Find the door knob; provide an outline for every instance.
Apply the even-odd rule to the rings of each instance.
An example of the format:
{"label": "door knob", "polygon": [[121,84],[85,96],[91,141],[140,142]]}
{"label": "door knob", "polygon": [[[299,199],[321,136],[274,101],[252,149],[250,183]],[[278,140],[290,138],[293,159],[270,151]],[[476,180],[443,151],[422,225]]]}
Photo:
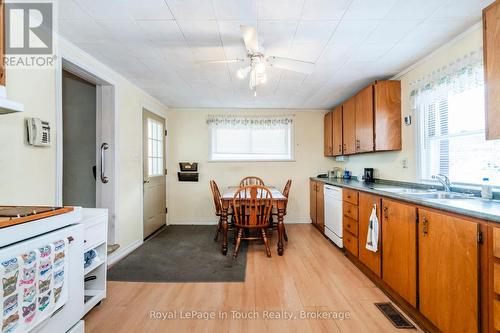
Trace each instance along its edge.
{"label": "door knob", "polygon": [[145,184],[150,183],[150,178],[149,178],[145,180],[142,182]]}

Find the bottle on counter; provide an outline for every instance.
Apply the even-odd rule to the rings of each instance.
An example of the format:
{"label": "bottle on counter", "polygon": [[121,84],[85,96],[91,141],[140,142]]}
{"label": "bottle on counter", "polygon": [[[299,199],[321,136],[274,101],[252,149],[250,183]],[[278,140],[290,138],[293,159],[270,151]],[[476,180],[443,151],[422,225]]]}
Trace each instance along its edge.
{"label": "bottle on counter", "polygon": [[488,177],[484,177],[483,180],[481,188],[481,197],[484,199],[492,199],[493,197],[492,187],[489,182],[489,178]]}

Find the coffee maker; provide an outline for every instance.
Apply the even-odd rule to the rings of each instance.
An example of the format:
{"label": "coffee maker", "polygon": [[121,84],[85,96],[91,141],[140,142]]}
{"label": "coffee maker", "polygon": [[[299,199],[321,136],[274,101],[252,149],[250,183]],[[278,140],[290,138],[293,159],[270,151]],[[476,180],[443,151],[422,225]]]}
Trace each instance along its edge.
{"label": "coffee maker", "polygon": [[366,182],[374,182],[374,169],[372,168],[364,168],[363,180]]}

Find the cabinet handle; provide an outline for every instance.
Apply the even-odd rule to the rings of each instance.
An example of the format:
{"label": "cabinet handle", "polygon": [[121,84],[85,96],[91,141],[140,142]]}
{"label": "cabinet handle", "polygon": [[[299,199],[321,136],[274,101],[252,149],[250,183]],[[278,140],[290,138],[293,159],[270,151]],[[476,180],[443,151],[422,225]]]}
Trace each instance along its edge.
{"label": "cabinet handle", "polygon": [[389,215],[388,217],[388,208],[386,205],[383,209],[384,213],[384,218],[387,219],[388,219]]}
{"label": "cabinet handle", "polygon": [[428,232],[428,224],[429,222],[425,216],[423,216],[423,220],[422,222],[423,226],[422,231],[424,236],[427,236]]}
{"label": "cabinet handle", "polygon": [[360,150],[360,140],[358,139],[356,139],[356,149],[359,150]]}
{"label": "cabinet handle", "polygon": [[342,146],[340,143],[339,146],[338,152],[341,153],[342,151]]}

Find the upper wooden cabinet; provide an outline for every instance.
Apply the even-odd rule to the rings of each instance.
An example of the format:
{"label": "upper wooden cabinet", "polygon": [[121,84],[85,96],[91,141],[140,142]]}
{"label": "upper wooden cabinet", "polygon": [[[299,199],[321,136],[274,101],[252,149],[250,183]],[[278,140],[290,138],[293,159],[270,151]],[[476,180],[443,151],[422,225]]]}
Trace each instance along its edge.
{"label": "upper wooden cabinet", "polygon": [[337,106],[333,111],[333,118],[332,116],[333,122],[332,128],[333,134],[333,156],[339,156],[343,154],[343,117],[343,113],[342,106]]}
{"label": "upper wooden cabinet", "polygon": [[[477,332],[479,325],[479,315],[478,311],[479,297],[478,293],[479,277],[479,252],[478,235],[479,227],[477,223],[446,214],[419,208],[419,232],[418,239],[419,257],[419,309],[421,313],[438,327],[441,332]],[[456,320],[460,318],[467,318],[467,320]]]}
{"label": "upper wooden cabinet", "polygon": [[378,151],[402,150],[401,125],[401,85],[400,81],[389,80],[391,81],[376,81],[374,84],[374,119],[375,137],[374,150]]}
{"label": "upper wooden cabinet", "polygon": [[368,152],[398,150],[402,149],[401,134],[401,90],[400,81],[376,81],[325,115],[325,156],[349,155]]}
{"label": "upper wooden cabinet", "polygon": [[324,117],[324,156],[334,156],[333,153],[333,134],[332,130],[333,124],[333,111],[329,111],[331,112],[326,113]]}
{"label": "upper wooden cabinet", "polygon": [[483,39],[485,78],[486,96],[486,138],[490,140],[493,139],[500,139],[500,41],[500,0],[498,0],[483,10]]}
{"label": "upper wooden cabinet", "polygon": [[345,155],[356,154],[356,108],[355,99],[351,98],[345,102],[342,106],[343,130],[343,154]]}
{"label": "upper wooden cabinet", "polygon": [[382,242],[383,246],[382,255],[382,278],[390,287],[414,307],[416,307],[417,285],[417,223],[416,219],[417,213],[417,208],[411,205],[383,198],[382,203]]}
{"label": "upper wooden cabinet", "polygon": [[355,103],[355,121],[356,153],[370,152],[374,150],[374,103],[373,94],[374,86],[372,85],[365,88],[354,97]]}

